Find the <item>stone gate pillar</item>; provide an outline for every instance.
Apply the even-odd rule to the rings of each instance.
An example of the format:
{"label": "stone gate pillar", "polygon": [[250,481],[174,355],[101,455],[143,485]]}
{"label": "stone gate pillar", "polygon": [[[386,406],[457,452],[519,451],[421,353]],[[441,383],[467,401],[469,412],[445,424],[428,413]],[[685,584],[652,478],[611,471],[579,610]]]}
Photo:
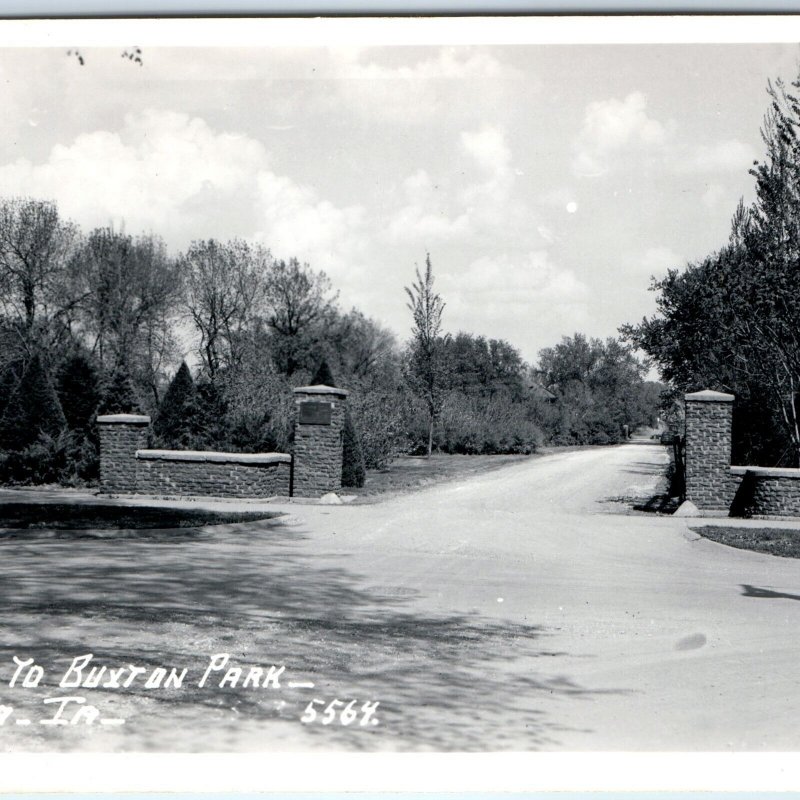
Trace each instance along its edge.
{"label": "stone gate pillar", "polygon": [[343,435],[346,399],[348,394],[346,390],[323,385],[294,388],[294,406],[293,495],[300,497],[318,497],[326,493],[340,490],[343,458]]}
{"label": "stone gate pillar", "polygon": [[97,420],[100,443],[100,493],[136,493],[136,451],[147,447],[150,416],[132,414],[98,415]]}
{"label": "stone gate pillar", "polygon": [[736,483],[731,474],[732,416],[734,395],[709,390],[685,394],[686,452],[686,499],[691,502],[701,511],[729,512],[734,497]]}

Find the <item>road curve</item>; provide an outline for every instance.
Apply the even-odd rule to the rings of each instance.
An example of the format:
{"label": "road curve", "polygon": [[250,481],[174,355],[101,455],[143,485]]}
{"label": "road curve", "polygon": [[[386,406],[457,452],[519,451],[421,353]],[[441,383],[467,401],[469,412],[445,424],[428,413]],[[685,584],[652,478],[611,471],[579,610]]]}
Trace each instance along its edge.
{"label": "road curve", "polygon": [[[532,460],[479,477],[437,486],[371,506],[294,509],[312,535],[306,546],[324,553],[345,555],[350,569],[376,582],[413,591],[417,610],[435,614],[460,613],[513,625],[537,625],[553,655],[546,664],[532,653],[511,653],[502,669],[487,656],[486,668],[511,673],[506,684],[524,707],[530,689],[531,709],[543,720],[539,738],[529,736],[531,725],[509,707],[509,729],[495,743],[502,747],[583,750],[792,750],[800,748],[797,720],[800,709],[800,561],[741,551],[710,542],[690,531],[691,521],[630,512],[614,498],[649,495],[667,463],[663,446],[633,444],[563,453]],[[513,676],[527,675],[531,681],[516,689]],[[547,681],[574,688],[548,692]],[[503,681],[489,681],[502,696]]]}

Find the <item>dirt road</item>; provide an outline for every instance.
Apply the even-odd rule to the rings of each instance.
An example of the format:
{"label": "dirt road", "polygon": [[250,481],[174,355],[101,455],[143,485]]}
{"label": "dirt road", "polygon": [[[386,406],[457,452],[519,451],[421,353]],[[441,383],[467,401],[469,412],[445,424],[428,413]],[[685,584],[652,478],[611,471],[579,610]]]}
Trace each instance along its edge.
{"label": "dirt road", "polygon": [[[83,693],[127,720],[123,727],[0,727],[3,747],[82,749],[346,749],[790,750],[799,748],[800,562],[731,549],[696,536],[686,520],[627,512],[619,498],[651,494],[667,458],[659,445],[633,444],[553,455],[370,505],[287,505],[284,523],[209,528],[194,537],[125,541],[4,541],[0,543],[0,616],[5,634],[0,664],[23,652],[54,666],[49,690],[72,656],[92,651],[99,663],[188,666],[190,675],[181,690],[87,690]],[[220,671],[202,689],[196,685],[210,654],[223,652],[246,670],[251,665],[286,665],[280,690],[216,684]],[[332,700],[379,701],[378,724],[321,725],[325,704]],[[10,692],[2,701],[32,709],[32,692]],[[324,700],[311,724],[299,720],[312,699]],[[289,680],[314,686],[289,688]]]}

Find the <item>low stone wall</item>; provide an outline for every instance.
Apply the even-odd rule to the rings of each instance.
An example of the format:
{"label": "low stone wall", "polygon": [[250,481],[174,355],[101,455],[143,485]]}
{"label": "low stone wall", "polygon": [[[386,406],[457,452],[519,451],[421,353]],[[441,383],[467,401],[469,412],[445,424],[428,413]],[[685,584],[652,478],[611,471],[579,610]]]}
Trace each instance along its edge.
{"label": "low stone wall", "polygon": [[739,485],[731,512],[737,515],[758,517],[781,516],[800,517],[800,469],[774,468],[751,466],[735,466],[730,469],[732,477]]}
{"label": "low stone wall", "polygon": [[136,492],[157,495],[209,496],[251,498],[264,498],[289,495],[291,463],[291,455],[278,453],[262,454],[246,454],[190,451],[154,450],[136,450]]}
{"label": "low stone wall", "polygon": [[97,418],[100,441],[100,493],[263,498],[281,496],[318,497],[341,488],[343,456],[343,435],[347,390],[323,385],[294,388],[294,454],[248,454],[148,449],[150,416],[131,414],[102,415]]}

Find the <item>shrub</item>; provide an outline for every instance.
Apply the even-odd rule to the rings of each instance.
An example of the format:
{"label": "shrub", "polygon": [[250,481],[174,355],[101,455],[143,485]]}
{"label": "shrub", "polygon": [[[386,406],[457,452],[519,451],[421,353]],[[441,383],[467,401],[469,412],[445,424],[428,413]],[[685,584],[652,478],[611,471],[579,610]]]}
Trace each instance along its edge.
{"label": "shrub", "polygon": [[[365,465],[366,469],[380,469],[386,467],[393,459],[407,448],[408,437],[405,432],[404,417],[411,417],[411,413],[404,413],[403,397],[380,390],[355,390],[348,399],[348,407],[359,435]],[[426,435],[426,428],[421,431],[422,436]]]}
{"label": "shrub", "polygon": [[342,487],[363,487],[366,478],[364,459],[358,435],[350,411],[346,409],[345,414],[343,433],[343,448]]}
{"label": "shrub", "polygon": [[78,433],[63,430],[56,436],[41,432],[36,441],[19,450],[6,452],[0,455],[0,482],[21,485],[30,485],[56,482],[65,485],[81,485],[98,479],[99,463],[97,451],[89,438]]}
{"label": "shrub", "polygon": [[438,448],[444,452],[466,454],[531,454],[543,443],[544,438],[541,428],[532,420],[525,404],[513,401],[506,392],[499,392],[490,398],[480,397],[469,397],[459,392],[450,393],[444,404],[436,440]]}

